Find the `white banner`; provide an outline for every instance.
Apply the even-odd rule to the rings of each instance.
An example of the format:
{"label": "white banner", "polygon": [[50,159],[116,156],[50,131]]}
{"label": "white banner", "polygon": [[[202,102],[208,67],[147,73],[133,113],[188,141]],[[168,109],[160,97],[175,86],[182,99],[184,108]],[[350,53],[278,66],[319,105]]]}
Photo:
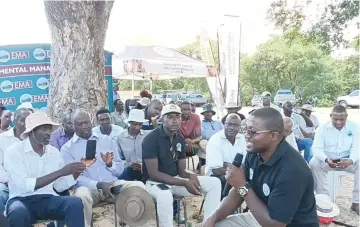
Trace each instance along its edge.
{"label": "white banner", "polygon": [[[218,75],[217,70],[214,72],[216,72],[215,76],[209,76],[205,79],[207,79],[208,86],[216,106],[217,112],[216,116],[219,120],[220,119],[224,116],[223,112],[224,100],[223,92],[219,83],[219,79]],[[211,46],[210,42],[206,28],[204,24],[203,23],[201,27],[200,40],[200,45],[201,55],[202,61],[208,65],[209,66],[207,67],[212,66],[216,69],[215,62],[214,58],[213,57],[213,51],[218,51],[216,48]],[[211,49],[214,48],[216,49]]]}
{"label": "white banner", "polygon": [[240,29],[241,23],[240,17],[236,16],[230,16],[226,15],[224,18],[224,24],[219,32],[219,43],[222,43],[219,47],[219,52],[220,64],[223,63],[223,66],[221,66],[220,74],[225,73],[226,80],[226,106],[237,106],[240,104],[239,95],[239,74],[240,52],[240,37],[241,33]]}

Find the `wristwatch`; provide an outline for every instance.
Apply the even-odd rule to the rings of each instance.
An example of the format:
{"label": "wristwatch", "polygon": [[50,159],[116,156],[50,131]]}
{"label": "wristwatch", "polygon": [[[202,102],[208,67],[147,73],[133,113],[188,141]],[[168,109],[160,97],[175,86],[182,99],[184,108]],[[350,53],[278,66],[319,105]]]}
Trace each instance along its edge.
{"label": "wristwatch", "polygon": [[244,186],[237,189],[237,193],[242,197],[245,197],[246,196],[248,192],[251,187],[250,183],[247,182]]}

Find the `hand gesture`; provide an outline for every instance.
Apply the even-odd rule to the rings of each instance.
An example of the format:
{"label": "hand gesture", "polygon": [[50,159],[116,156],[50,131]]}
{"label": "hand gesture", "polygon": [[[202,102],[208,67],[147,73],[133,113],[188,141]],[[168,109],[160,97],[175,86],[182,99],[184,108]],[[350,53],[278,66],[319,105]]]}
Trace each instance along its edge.
{"label": "hand gesture", "polygon": [[96,186],[97,186],[98,189],[101,189],[103,193],[106,198],[112,198],[113,196],[110,189],[111,189],[112,185],[108,183],[102,182],[98,182]]}
{"label": "hand gesture", "polygon": [[244,168],[239,168],[235,167],[232,165],[230,165],[227,169],[225,179],[226,177],[227,183],[236,188],[238,188],[243,187],[246,183],[247,182],[245,176],[243,169]]}
{"label": "hand gesture", "polygon": [[193,144],[193,140],[189,138],[187,138],[186,140],[185,138],[185,143],[188,144]]}
{"label": "hand gesture", "polygon": [[142,167],[141,163],[137,162],[133,162],[130,167],[134,170],[139,171],[141,171]]}
{"label": "hand gesture", "polygon": [[83,157],[80,161],[85,164],[86,168],[88,168],[96,162],[96,156],[94,159],[90,160],[88,160]]}
{"label": "hand gesture", "polygon": [[199,190],[192,181],[188,180],[185,186],[185,187],[189,193],[193,194],[194,195],[201,195],[201,192]]}
{"label": "hand gesture", "polygon": [[327,158],[327,162],[330,168],[337,168],[337,164],[332,161],[334,160]]}
{"label": "hand gesture", "polygon": [[161,115],[157,115],[152,117],[151,118],[151,122],[157,121],[157,120],[160,116]]}
{"label": "hand gesture", "polygon": [[196,174],[190,174],[189,181],[191,181],[199,191],[201,190],[201,186],[197,176]]}
{"label": "hand gesture", "polygon": [[112,152],[107,152],[104,154],[105,153],[100,153],[101,155],[102,160],[105,162],[106,166],[111,167],[112,165],[113,160],[114,156],[114,153]]}
{"label": "hand gesture", "polygon": [[74,162],[64,166],[60,171],[62,176],[66,176],[76,174],[74,175],[81,174],[86,168],[86,167],[84,163],[80,162]]}
{"label": "hand gesture", "polygon": [[349,166],[353,164],[353,161],[350,159],[344,159],[346,160],[341,160],[341,162],[337,163],[336,162],[336,166],[337,168],[341,168],[345,169],[349,167]]}

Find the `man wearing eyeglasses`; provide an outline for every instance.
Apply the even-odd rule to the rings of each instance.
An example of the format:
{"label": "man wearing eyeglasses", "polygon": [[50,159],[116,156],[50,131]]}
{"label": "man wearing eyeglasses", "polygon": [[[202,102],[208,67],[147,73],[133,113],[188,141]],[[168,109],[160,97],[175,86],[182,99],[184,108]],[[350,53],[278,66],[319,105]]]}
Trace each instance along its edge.
{"label": "man wearing eyeglasses", "polygon": [[204,217],[207,218],[220,205],[221,185],[219,179],[213,177],[201,176],[197,176],[193,173],[186,170],[185,140],[178,132],[181,122],[181,111],[180,107],[174,104],[170,104],[163,107],[161,118],[162,118],[163,125],[155,129],[144,138],[142,146],[143,172],[143,179],[146,183],[147,189],[156,201],[157,205],[157,210],[160,227],[169,227],[173,226],[173,219],[172,215],[173,207],[173,195],[180,196],[184,196],[205,195],[204,210]]}
{"label": "man wearing eyeglasses", "polygon": [[[286,142],[283,135],[284,129],[283,119],[279,112],[271,108],[262,108],[253,112],[246,122],[245,134],[247,154],[244,164],[239,168],[230,166],[227,171],[226,178],[228,183],[233,186],[228,196],[224,198],[219,208],[205,221],[204,226],[209,227],[250,226],[254,227],[267,226],[290,227],[298,227],[302,226],[311,227],[318,227],[319,223],[316,211],[316,206],[314,192],[314,180],[312,176],[311,171],[304,159]],[[245,201],[250,212],[234,215],[230,215]]]}

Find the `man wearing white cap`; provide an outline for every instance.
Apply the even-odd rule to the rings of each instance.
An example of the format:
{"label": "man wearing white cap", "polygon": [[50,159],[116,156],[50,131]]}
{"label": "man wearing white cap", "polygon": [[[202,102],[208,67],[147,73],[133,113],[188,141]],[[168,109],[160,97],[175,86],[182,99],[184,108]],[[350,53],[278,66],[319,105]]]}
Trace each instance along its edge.
{"label": "man wearing white cap", "polygon": [[160,227],[169,227],[173,226],[172,216],[173,206],[173,195],[182,196],[192,196],[205,194],[204,211],[204,218],[209,217],[212,212],[220,205],[221,185],[219,178],[204,176],[197,176],[194,173],[186,171],[185,152],[185,140],[178,132],[181,122],[181,111],[180,107],[174,104],[165,105],[162,111],[162,117],[163,125],[155,129],[144,138],[143,144],[142,157],[144,161],[143,170],[143,177],[146,182],[147,188],[150,193],[156,201],[157,205],[159,224]]}
{"label": "man wearing white cap", "polygon": [[67,227],[77,227],[84,226],[83,206],[81,200],[75,197],[65,196],[58,196],[53,188],[60,192],[69,188],[75,184],[75,180],[86,168],[85,162],[77,162],[65,166],[58,150],[49,144],[51,132],[58,124],[54,123],[47,117],[46,113],[41,112],[37,112],[29,115],[25,120],[26,130],[19,136],[24,140],[11,146],[6,150],[4,159],[5,167],[9,174],[9,189],[10,193],[7,205],[7,216],[11,227],[31,226],[38,220],[65,220]]}
{"label": "man wearing white cap", "polygon": [[281,108],[271,102],[271,93],[267,91],[263,92],[261,96],[262,98],[262,107],[269,107],[273,108],[277,110],[283,115],[283,112]]}
{"label": "man wearing white cap", "polygon": [[312,134],[312,138],[314,136],[316,128],[319,126],[319,122],[316,116],[313,114],[311,113],[315,112],[315,111],[312,106],[313,105],[305,104],[300,108],[301,110],[302,116],[306,116],[312,121],[313,125],[312,127],[305,126],[307,127],[303,129],[308,133]]}
{"label": "man wearing white cap", "polygon": [[125,162],[124,164],[125,168],[122,174],[119,178],[124,180],[131,181],[137,180],[142,181],[142,175],[141,171],[142,165],[142,144],[143,140],[146,135],[146,132],[142,130],[143,124],[149,121],[144,118],[144,111],[139,109],[132,109],[129,113],[129,117],[125,120],[130,126],[120,134],[116,140],[119,147],[120,156]]}

